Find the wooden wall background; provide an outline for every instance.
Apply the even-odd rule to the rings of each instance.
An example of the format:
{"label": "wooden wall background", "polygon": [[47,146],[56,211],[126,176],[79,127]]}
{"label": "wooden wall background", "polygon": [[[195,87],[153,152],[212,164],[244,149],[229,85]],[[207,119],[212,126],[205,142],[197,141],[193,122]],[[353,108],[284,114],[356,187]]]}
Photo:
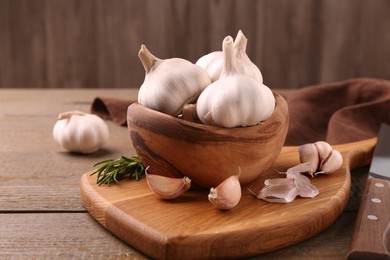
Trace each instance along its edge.
{"label": "wooden wall background", "polygon": [[0,0],[0,87],[86,88],[93,87],[125,88],[139,87],[143,80],[144,70],[136,55],[142,42],[159,58],[182,57],[194,62],[205,53],[221,49],[222,39],[227,35],[235,36],[238,30],[242,29],[248,39],[248,54],[261,69],[266,84],[271,87],[296,88],[308,85],[357,77],[373,77],[390,79],[390,1],[386,0],[238,0],[50,0]]}

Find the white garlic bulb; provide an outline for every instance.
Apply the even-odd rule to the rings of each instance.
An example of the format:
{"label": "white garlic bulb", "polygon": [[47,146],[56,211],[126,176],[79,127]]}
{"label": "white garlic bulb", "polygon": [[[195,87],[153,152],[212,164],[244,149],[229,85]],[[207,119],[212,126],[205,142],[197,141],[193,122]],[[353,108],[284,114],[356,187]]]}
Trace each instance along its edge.
{"label": "white garlic bulb", "polygon": [[213,82],[219,79],[222,70],[223,60],[223,55],[222,51],[215,51],[201,57],[201,58],[197,60],[195,64],[205,69],[210,76],[212,82]]}
{"label": "white garlic bulb", "polygon": [[150,53],[143,44],[139,52],[139,57],[145,69],[146,73],[144,81],[140,88],[138,95],[138,103],[147,107],[167,114],[176,116],[180,114],[184,105],[195,101],[204,88],[211,83],[211,79],[205,70],[199,66],[192,63],[184,59],[178,58],[165,59],[165,60],[157,58]]}
{"label": "white garlic bulb", "polygon": [[196,108],[197,114],[199,118],[204,124],[215,125],[229,128],[241,126],[248,126],[255,125],[269,118],[273,112],[275,107],[275,99],[273,93],[269,88],[250,77],[239,73],[233,48],[233,40],[231,36],[227,36],[223,42],[224,63],[220,79],[212,83],[202,92],[197,101]]}
{"label": "white garlic bulb", "polygon": [[[236,57],[237,63],[237,68],[240,73],[244,74],[253,78],[259,82],[263,84],[263,77],[259,69],[250,59],[246,53],[247,39],[244,35],[241,29],[238,33],[234,42],[234,52]],[[216,51],[205,55],[200,58],[196,63],[198,65],[205,69],[209,74],[211,78],[212,82],[218,80],[221,74],[222,69],[223,65],[223,51]]]}
{"label": "white garlic bulb", "polygon": [[101,118],[96,115],[85,113],[78,111],[69,111],[71,112],[66,112],[59,115],[58,120],[55,124],[53,130],[53,138],[65,149],[72,152],[87,153],[92,153],[96,151],[108,140],[109,134],[108,128],[105,122]]}

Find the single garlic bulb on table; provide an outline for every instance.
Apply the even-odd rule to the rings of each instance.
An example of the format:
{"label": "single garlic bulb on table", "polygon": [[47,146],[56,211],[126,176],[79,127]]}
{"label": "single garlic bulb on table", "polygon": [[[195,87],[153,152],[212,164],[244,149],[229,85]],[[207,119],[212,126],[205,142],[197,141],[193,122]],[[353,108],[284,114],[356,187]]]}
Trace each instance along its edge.
{"label": "single garlic bulb on table", "polygon": [[275,99],[271,90],[266,86],[252,78],[239,72],[236,57],[234,53],[233,40],[231,36],[227,36],[223,42],[223,49],[224,59],[223,66],[220,78],[211,84],[202,92],[197,101],[196,107],[196,111],[199,118],[204,124],[213,125],[229,128],[244,126],[250,126],[255,125],[269,118],[275,109]]}
{"label": "single garlic bulb on table", "polygon": [[144,81],[140,88],[138,96],[138,103],[152,109],[174,116],[181,114],[184,105],[195,101],[204,88],[211,83],[211,79],[205,70],[199,66],[194,64],[189,61],[180,58],[160,59],[151,54],[146,47],[142,45],[138,55],[144,67],[146,73]]}
{"label": "single garlic bulb on table", "polygon": [[[256,80],[260,83],[263,83],[263,77],[259,69],[250,59],[246,53],[247,39],[240,29],[234,41],[234,54],[237,60],[237,68],[240,73],[249,76]],[[197,60],[196,64],[200,66],[206,70],[209,74],[211,78],[212,82],[218,80],[221,75],[223,64],[224,56],[222,51],[215,51],[201,57],[201,58]]]}
{"label": "single garlic bulb on table", "polygon": [[69,111],[59,115],[58,120],[55,124],[53,130],[53,138],[65,149],[72,152],[76,152],[88,154],[96,151],[108,140],[109,134],[108,128],[105,122],[101,118],[96,115],[85,113],[78,111]]}

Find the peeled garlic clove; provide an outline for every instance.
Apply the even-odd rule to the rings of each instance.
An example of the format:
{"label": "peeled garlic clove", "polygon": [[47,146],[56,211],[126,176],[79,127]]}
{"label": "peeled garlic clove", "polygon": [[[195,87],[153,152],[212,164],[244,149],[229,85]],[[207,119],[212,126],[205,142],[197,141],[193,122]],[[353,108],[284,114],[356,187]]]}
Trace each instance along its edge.
{"label": "peeled garlic clove", "polygon": [[208,197],[209,201],[217,208],[221,210],[228,210],[234,208],[239,202],[241,198],[241,186],[239,180],[239,175],[234,175],[229,177],[220,184],[215,188],[211,188]]}
{"label": "peeled garlic clove", "polygon": [[269,118],[275,109],[275,99],[273,93],[268,87],[245,75],[239,73],[236,59],[234,55],[233,38],[229,36],[224,39],[223,44],[224,63],[221,75],[219,79],[208,86],[200,95],[197,101],[196,108],[199,119],[205,124],[211,125],[215,125],[228,128],[243,126],[250,126],[255,125]]}
{"label": "peeled garlic clove", "polygon": [[328,174],[336,171],[341,168],[343,161],[343,160],[342,156],[340,152],[336,150],[332,150],[331,153],[331,154],[321,165],[319,174],[320,173]]}
{"label": "peeled garlic clove", "polygon": [[173,178],[154,174],[146,173],[146,178],[149,188],[159,197],[163,199],[174,199],[179,197],[190,188],[191,184],[191,179],[187,177],[179,178]]}
{"label": "peeled garlic clove", "polygon": [[195,101],[199,95],[211,82],[210,76],[204,69],[184,59],[178,58],[164,59],[159,59],[149,52],[149,51],[143,44],[139,52],[139,57],[144,67],[146,73],[144,81],[140,88],[138,95],[138,103],[149,108],[171,115],[176,116],[180,114],[184,105]]}
{"label": "peeled garlic clove", "polygon": [[301,163],[305,163],[306,162],[310,164],[310,169],[312,170],[308,173],[313,177],[314,172],[316,172],[320,162],[319,155],[318,151],[316,147],[313,143],[309,143],[299,146],[298,151]]}
{"label": "peeled garlic clove", "polygon": [[55,124],[53,130],[53,138],[65,149],[72,152],[88,153],[92,153],[96,151],[108,140],[109,134],[108,128],[104,120],[96,115],[77,111],[70,111],[61,114],[58,116],[58,120]]}

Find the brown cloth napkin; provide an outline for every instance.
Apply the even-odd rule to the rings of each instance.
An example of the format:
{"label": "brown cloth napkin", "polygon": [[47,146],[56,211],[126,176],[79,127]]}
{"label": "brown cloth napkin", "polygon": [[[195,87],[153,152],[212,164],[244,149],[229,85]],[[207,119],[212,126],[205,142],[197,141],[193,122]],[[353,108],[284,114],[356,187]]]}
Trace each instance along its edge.
{"label": "brown cloth napkin", "polygon": [[[377,135],[381,123],[385,123],[390,124],[390,81],[377,79],[363,78],[359,78],[339,82],[316,85],[305,87],[291,92],[284,95],[288,104],[289,109],[290,123],[285,145],[300,145],[306,143],[322,140],[334,144],[347,143],[371,138]],[[96,114],[105,119],[109,119],[122,126],[126,126],[127,108],[134,100],[126,100],[104,97],[98,97],[93,101],[91,112]]]}

